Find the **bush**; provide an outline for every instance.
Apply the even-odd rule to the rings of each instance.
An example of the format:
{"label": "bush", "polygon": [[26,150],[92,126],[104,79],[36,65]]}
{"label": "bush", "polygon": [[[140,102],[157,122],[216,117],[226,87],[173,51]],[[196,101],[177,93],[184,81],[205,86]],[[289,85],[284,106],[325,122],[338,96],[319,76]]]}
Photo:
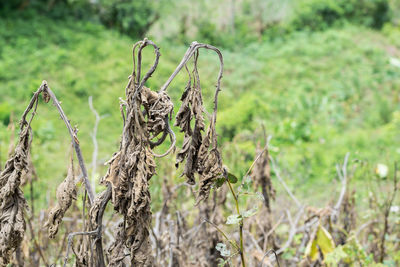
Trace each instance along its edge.
{"label": "bush", "polygon": [[385,22],[390,21],[389,0],[307,0],[302,0],[295,9],[293,18],[290,25],[296,30],[308,29],[311,30],[323,30],[331,26],[338,24],[342,24],[346,22],[350,22],[360,24],[368,27],[381,28]]}
{"label": "bush", "polygon": [[133,36],[143,37],[143,36],[151,25],[158,19],[159,15],[153,1],[140,0],[119,0],[115,1],[111,0],[100,0],[97,13],[102,23],[110,27],[115,27],[121,32]]}
{"label": "bush", "polygon": [[[155,6],[157,2],[142,0],[100,0],[95,3],[89,0],[60,0],[56,1],[42,0],[33,0],[29,1],[19,0],[12,0],[5,3],[0,3],[0,9],[2,14],[10,16],[28,16],[37,17],[39,13],[57,19],[66,19],[70,17],[95,21],[100,21],[109,28],[115,28],[122,33],[130,35],[132,37],[138,37],[142,38],[151,25],[159,18],[159,9]],[[19,12],[17,15],[15,11]]]}

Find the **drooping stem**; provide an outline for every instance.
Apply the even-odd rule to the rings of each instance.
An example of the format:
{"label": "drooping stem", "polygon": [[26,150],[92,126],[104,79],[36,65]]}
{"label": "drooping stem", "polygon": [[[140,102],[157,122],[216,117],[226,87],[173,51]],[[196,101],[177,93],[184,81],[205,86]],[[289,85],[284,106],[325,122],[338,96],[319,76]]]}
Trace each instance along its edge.
{"label": "drooping stem", "polygon": [[43,81],[41,86],[42,90],[48,94],[52,100],[54,105],[57,109],[69,132],[76,154],[82,173],[85,186],[86,189],[88,194],[89,204],[92,205],[94,198],[94,194],[90,183],[88,179],[88,175],[86,167],[83,158],[79,143],[79,141],[73,129],[58,100],[55,95],[50,88],[47,83],[47,81]]}
{"label": "drooping stem", "polygon": [[[224,63],[222,54],[220,50],[212,45],[194,42],[192,42],[181,61],[175,70],[169,78],[160,89],[159,92],[163,92],[167,90],[168,87],[172,81],[185,65],[186,70],[187,69],[186,65],[188,61],[192,58],[192,56],[196,54],[200,48],[211,50],[217,53],[220,63],[220,67],[218,76],[217,80],[216,89],[214,97],[214,107],[212,116],[211,120],[211,124],[215,125],[216,124],[218,101],[218,95],[220,90],[221,80],[223,76]],[[212,141],[215,149],[217,145],[217,135],[214,135]]]}

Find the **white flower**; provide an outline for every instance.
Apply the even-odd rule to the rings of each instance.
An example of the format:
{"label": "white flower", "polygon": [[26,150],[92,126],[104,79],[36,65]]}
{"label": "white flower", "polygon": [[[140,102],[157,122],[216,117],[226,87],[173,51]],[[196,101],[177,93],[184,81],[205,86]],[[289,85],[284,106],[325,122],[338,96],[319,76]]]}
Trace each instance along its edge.
{"label": "white flower", "polygon": [[389,170],[387,165],[380,163],[378,163],[376,168],[375,171],[377,175],[381,178],[383,178],[387,177]]}
{"label": "white flower", "polygon": [[400,60],[396,58],[391,57],[390,60],[390,64],[396,67],[399,67],[400,69]]}
{"label": "white flower", "polygon": [[398,213],[400,210],[400,206],[391,206],[390,211],[394,213]]}

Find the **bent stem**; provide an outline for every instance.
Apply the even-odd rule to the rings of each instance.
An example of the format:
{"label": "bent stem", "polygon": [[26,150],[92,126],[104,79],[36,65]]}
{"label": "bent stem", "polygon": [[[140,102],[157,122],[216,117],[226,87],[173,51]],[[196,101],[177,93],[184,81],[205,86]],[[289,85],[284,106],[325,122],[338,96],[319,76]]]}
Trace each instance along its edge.
{"label": "bent stem", "polygon": [[[246,267],[244,254],[243,237],[243,218],[242,218],[239,223],[240,244],[239,253],[241,258],[242,264],[243,267]],[[236,194],[229,180],[226,178],[227,183],[234,198],[237,212],[238,215],[241,216],[240,212],[238,199]]]}

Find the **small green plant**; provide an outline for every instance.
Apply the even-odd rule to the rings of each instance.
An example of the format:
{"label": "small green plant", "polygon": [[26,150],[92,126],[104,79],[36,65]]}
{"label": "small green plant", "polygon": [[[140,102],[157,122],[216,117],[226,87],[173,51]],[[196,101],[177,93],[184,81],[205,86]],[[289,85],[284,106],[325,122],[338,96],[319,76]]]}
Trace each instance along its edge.
{"label": "small green plant", "polygon": [[[233,174],[229,173],[225,168],[223,174],[215,182],[215,187],[218,188],[224,185],[228,186],[231,195],[234,203],[235,209],[232,214],[228,215],[226,219],[226,224],[237,226],[239,234],[239,239],[238,241],[233,238],[228,236],[222,229],[209,220],[205,220],[215,227],[220,232],[233,251],[229,250],[227,244],[223,243],[218,243],[215,248],[215,249],[219,251],[222,258],[219,259],[219,266],[231,265],[231,260],[234,256],[239,255],[241,260],[241,266],[246,267],[246,255],[244,243],[244,223],[246,219],[257,214],[265,198],[260,193],[252,191],[252,180],[249,174],[255,163],[259,158],[258,156],[243,178],[242,182],[235,191],[234,185],[240,180]],[[240,207],[243,197],[253,197],[259,200],[252,208],[243,211]]]}
{"label": "small green plant", "polygon": [[354,235],[350,236],[346,243],[337,247],[325,256],[325,263],[330,267],[334,267],[339,266],[339,262],[342,262],[351,266],[359,266],[353,264],[358,263],[362,266],[384,266],[378,264],[374,262],[372,254],[368,255],[364,248],[360,244]]}

